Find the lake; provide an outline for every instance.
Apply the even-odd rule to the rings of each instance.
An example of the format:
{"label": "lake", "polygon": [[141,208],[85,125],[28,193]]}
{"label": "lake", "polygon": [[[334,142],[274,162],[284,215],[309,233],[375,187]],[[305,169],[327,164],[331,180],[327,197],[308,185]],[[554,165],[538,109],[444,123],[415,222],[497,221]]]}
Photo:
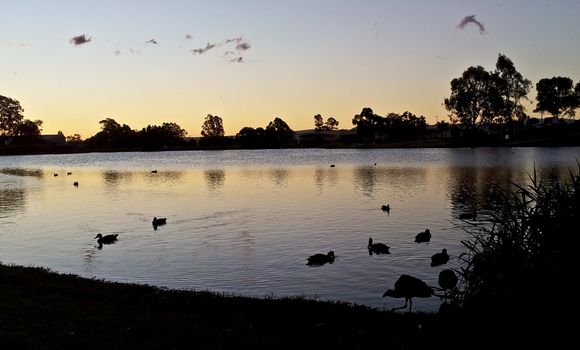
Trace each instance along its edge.
{"label": "lake", "polygon": [[[148,153],[102,153],[0,157],[0,261],[5,264],[47,267],[54,271],[107,280],[148,284],[170,288],[220,292],[259,297],[301,296],[323,300],[336,300],[383,308],[401,306],[405,300],[381,297],[401,274],[410,274],[436,286],[439,271],[460,266],[456,258],[465,251],[461,241],[470,237],[461,227],[460,213],[476,208],[481,216],[501,203],[501,189],[527,182],[534,169],[548,181],[557,181],[576,168],[580,148],[478,148],[473,149],[305,149],[160,152]],[[307,256],[331,250],[337,255],[334,263],[315,267],[305,265]],[[442,301],[434,297],[414,300],[414,310],[436,311]],[[368,237],[391,246],[389,255],[368,255]],[[430,267],[430,256],[444,248],[452,255],[449,264],[437,267]],[[119,234],[117,243],[99,248],[94,237],[98,234]],[[428,228],[433,235],[430,243],[414,243],[415,234]],[[167,217],[167,224],[153,229],[152,217]],[[390,214],[381,210],[382,204],[390,204]]]}

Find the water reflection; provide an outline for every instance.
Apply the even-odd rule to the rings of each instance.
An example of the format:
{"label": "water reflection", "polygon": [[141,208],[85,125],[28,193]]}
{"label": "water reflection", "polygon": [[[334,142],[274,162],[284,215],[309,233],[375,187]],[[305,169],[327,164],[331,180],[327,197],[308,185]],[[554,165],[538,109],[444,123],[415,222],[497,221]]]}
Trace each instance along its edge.
{"label": "water reflection", "polygon": [[120,171],[108,170],[102,172],[101,175],[104,181],[107,185],[116,186],[120,184],[127,184],[125,185],[131,184],[134,175],[130,172],[124,171]]}
{"label": "water reflection", "polygon": [[335,186],[338,181],[338,173],[335,169],[316,167],[314,174],[314,179],[316,187],[319,189],[319,193],[323,191],[325,182],[331,186]]}
{"label": "water reflection", "polygon": [[13,168],[3,168],[5,169],[0,169],[0,173],[8,175],[18,176],[25,177],[32,177],[41,178],[44,176],[44,172],[42,170],[38,169],[33,169]]}
{"label": "water reflection", "polygon": [[371,197],[377,192],[376,186],[383,188],[395,188],[401,191],[410,188],[416,189],[426,185],[427,179],[427,172],[426,168],[396,167],[359,166],[354,168],[353,174],[353,178],[356,188],[360,189],[363,195]]}
{"label": "water reflection", "polygon": [[7,188],[3,189],[0,189],[0,218],[4,218],[8,217],[16,212],[24,210],[26,197],[26,190],[19,188]]}
{"label": "water reflection", "polygon": [[355,167],[353,173],[353,179],[356,185],[362,192],[364,196],[372,197],[374,190],[376,179],[376,173],[375,175],[376,167],[374,166],[362,166],[358,167]]}
{"label": "water reflection", "polygon": [[225,170],[205,170],[204,173],[204,178],[209,192],[217,193],[224,185],[225,181]]}
{"label": "water reflection", "polygon": [[268,178],[271,182],[277,186],[286,186],[288,182],[289,172],[287,169],[278,168],[276,169],[272,169],[268,174]]}
{"label": "water reflection", "polygon": [[175,184],[181,182],[183,177],[184,173],[183,171],[164,170],[166,171],[146,172],[144,175],[146,182],[152,184],[160,182],[160,181],[166,184]]}

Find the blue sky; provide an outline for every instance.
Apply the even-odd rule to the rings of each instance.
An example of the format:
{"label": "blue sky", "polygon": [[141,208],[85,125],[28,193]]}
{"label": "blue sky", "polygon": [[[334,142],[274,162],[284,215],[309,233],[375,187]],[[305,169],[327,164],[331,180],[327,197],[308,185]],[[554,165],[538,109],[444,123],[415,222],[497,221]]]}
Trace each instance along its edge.
{"label": "blue sky", "polygon": [[[480,65],[492,70],[499,53],[505,54],[514,61],[517,69],[535,84],[541,78],[562,75],[580,81],[580,25],[580,1],[338,1],[322,0],[282,2],[271,1],[45,1],[22,0],[3,4],[0,25],[0,94],[19,100],[24,108],[26,118],[44,120],[44,133],[79,133],[85,138],[99,131],[99,120],[110,117],[135,129],[168,121],[179,123],[192,136],[198,136],[207,113],[223,117],[226,134],[234,134],[244,126],[263,127],[276,117],[281,117],[295,130],[312,128],[314,114],[336,118],[342,128],[352,128],[351,119],[366,106],[381,114],[409,111],[426,117],[430,123],[448,118],[441,102],[450,94],[449,83],[469,66]],[[485,34],[472,22],[461,30],[457,25],[467,15],[472,15],[485,26]],[[84,34],[92,39],[76,47],[69,40]],[[206,48],[208,44],[217,46],[197,55],[192,50]],[[247,44],[245,49],[235,50],[238,43]],[[528,113],[532,114],[533,104],[528,104]],[[158,44],[146,43],[153,38]]]}

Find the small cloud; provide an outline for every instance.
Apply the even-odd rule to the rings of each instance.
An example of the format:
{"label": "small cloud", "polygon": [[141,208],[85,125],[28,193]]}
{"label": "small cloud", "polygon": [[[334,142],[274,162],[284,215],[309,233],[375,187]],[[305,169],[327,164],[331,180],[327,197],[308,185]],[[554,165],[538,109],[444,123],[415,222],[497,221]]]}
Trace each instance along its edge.
{"label": "small cloud", "polygon": [[70,43],[75,46],[79,46],[87,43],[91,41],[92,39],[92,37],[88,37],[86,34],[82,34],[84,35],[76,36],[70,39]]}
{"label": "small cloud", "polygon": [[219,45],[217,44],[213,44],[207,43],[206,47],[202,48],[199,48],[191,50],[192,53],[195,54],[203,54],[209,50],[210,50]]}
{"label": "small cloud", "polygon": [[120,50],[116,50],[115,49],[114,54],[118,56],[122,54],[121,53]]}
{"label": "small cloud", "polygon": [[145,42],[147,44],[151,44],[158,45],[158,42],[154,39],[153,38]]}
{"label": "small cloud", "polygon": [[237,63],[242,63],[246,61],[244,61],[242,56],[238,56],[240,57],[236,57],[228,60],[230,61],[228,62]]}
{"label": "small cloud", "polygon": [[477,20],[475,19],[475,15],[470,15],[472,16],[465,16],[458,25],[457,27],[461,29],[464,29],[469,23],[473,23],[479,27],[480,34],[484,34],[485,32],[485,28],[483,24]]}
{"label": "small cloud", "polygon": [[243,39],[242,37],[238,37],[238,38],[227,39],[225,42],[226,44],[229,43],[233,42],[240,43]]}
{"label": "small cloud", "polygon": [[189,33],[185,35],[185,39],[190,40],[193,38]]}
{"label": "small cloud", "polygon": [[252,46],[247,42],[241,42],[236,45],[236,50],[240,51],[244,51],[249,49]]}

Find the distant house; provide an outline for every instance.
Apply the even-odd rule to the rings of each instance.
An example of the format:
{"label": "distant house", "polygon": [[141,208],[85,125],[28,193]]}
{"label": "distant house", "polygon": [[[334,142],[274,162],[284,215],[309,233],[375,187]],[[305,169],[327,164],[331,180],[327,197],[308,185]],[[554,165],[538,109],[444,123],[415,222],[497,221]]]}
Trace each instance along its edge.
{"label": "distant house", "polygon": [[52,135],[26,136],[6,136],[4,135],[0,136],[0,145],[8,146],[9,145],[25,145],[33,143],[41,143],[50,145],[55,146],[62,146],[66,144],[66,140],[64,134],[54,134]]}

